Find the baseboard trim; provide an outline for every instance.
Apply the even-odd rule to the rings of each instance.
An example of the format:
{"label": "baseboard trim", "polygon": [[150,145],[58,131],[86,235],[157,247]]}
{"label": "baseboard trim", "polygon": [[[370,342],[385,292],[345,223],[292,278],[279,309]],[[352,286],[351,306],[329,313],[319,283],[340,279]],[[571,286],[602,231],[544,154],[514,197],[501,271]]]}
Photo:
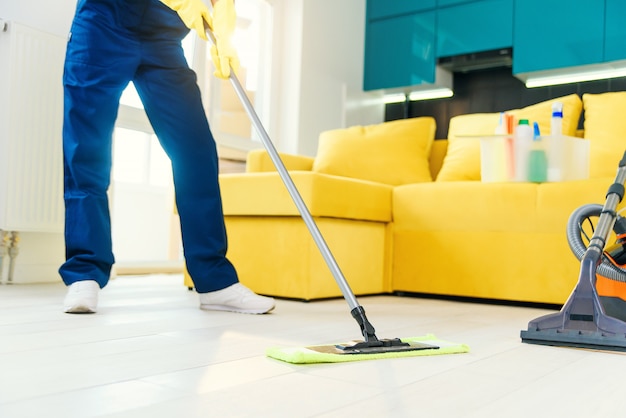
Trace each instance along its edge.
{"label": "baseboard trim", "polygon": [[115,272],[117,276],[128,275],[159,274],[182,274],[184,270],[184,261],[149,261],[147,262],[126,262],[116,263],[115,268]]}

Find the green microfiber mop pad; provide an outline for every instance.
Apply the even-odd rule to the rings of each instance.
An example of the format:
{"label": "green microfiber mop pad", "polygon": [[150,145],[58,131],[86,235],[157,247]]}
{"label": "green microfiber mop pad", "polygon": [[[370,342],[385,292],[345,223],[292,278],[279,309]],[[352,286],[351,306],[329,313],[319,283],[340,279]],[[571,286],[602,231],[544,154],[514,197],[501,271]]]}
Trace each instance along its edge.
{"label": "green microfiber mop pad", "polygon": [[[322,346],[310,347],[281,348],[277,347],[270,348],[266,350],[266,355],[272,358],[290,363],[298,364],[327,363],[345,362],[375,359],[438,355],[449,354],[464,353],[469,351],[468,345],[449,342],[437,339],[433,334],[428,335],[420,337],[401,338],[401,341],[409,343],[421,343],[439,347],[432,349],[423,349],[411,351],[390,352],[361,354],[339,354],[323,352],[319,351]],[[334,344],[327,347],[334,347]]]}

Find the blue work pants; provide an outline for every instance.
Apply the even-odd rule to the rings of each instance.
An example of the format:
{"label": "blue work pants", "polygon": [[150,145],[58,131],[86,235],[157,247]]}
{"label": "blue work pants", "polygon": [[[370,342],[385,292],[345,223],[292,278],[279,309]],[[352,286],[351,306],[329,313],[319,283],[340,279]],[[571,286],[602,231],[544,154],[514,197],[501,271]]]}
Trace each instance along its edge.
{"label": "blue work pants", "polygon": [[66,262],[60,267],[60,274],[67,285],[82,280],[96,280],[102,288],[107,284],[114,261],[112,250],[111,226],[107,193],[110,183],[112,156],[112,137],[121,94],[130,81],[134,83],[156,135],[172,163],[177,207],[180,216],[184,253],[188,270],[199,293],[222,289],[238,281],[236,271],[226,257],[227,243],[218,178],[218,161],[216,147],[203,107],[195,73],[189,68],[184,56],[181,41],[189,32],[176,13],[157,0],[79,0],[67,48],[64,75],[64,124],[63,129]]}

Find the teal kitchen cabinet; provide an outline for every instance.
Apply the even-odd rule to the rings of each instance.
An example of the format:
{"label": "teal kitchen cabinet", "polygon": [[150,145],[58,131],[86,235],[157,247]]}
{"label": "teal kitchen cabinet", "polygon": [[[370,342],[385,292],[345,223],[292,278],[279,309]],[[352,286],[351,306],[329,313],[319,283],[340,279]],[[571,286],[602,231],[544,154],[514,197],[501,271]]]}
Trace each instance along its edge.
{"label": "teal kitchen cabinet", "polygon": [[383,19],[367,22],[366,29],[364,71],[364,90],[389,89],[435,82],[435,22],[436,14],[433,10],[427,12],[415,13],[387,19]]}
{"label": "teal kitchen cabinet", "polygon": [[611,61],[626,59],[626,25],[624,21],[626,17],[626,1],[622,0],[606,0],[606,12],[604,54],[604,61]]}
{"label": "teal kitchen cabinet", "polygon": [[405,15],[411,13],[433,9],[436,7],[436,0],[367,0],[367,20],[370,21],[372,20],[394,16]]}
{"label": "teal kitchen cabinet", "polygon": [[[437,48],[436,53],[437,57],[444,57],[511,47],[513,43],[513,0],[484,0],[438,9],[437,26]],[[440,7],[443,0],[439,0]]]}
{"label": "teal kitchen cabinet", "polygon": [[[590,64],[602,62],[604,58],[605,6],[604,0],[570,0],[566,2],[559,0],[516,0],[514,8],[513,65],[513,74]],[[615,0],[616,5],[624,0]]]}
{"label": "teal kitchen cabinet", "polygon": [[480,1],[478,0],[438,0],[437,6],[440,8],[464,3]]}

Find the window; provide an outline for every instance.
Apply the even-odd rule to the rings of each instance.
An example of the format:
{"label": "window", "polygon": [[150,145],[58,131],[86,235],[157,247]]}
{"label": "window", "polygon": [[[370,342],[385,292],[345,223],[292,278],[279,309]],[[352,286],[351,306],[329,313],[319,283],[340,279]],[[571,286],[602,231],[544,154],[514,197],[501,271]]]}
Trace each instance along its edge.
{"label": "window", "polygon": [[[258,138],[251,125],[250,121],[234,91],[229,81],[220,79],[213,75],[214,68],[211,59],[210,49],[211,43],[200,40],[192,31],[183,41],[183,46],[187,60],[198,75],[198,81],[202,91],[208,118],[218,146],[224,146],[245,151],[258,147]],[[240,60],[241,65],[238,76],[265,127],[269,126],[269,114],[272,32],[272,4],[267,0],[237,0],[235,4],[237,16],[237,27],[232,41]],[[120,111],[122,118],[129,109],[144,109],[132,83],[122,94]],[[150,129],[146,119],[145,131]]]}
{"label": "window", "polygon": [[137,184],[160,187],[168,187],[172,185],[171,165],[169,159],[163,150],[154,134],[117,127],[113,136],[115,141],[113,159],[113,181],[117,182]]}
{"label": "window", "polygon": [[[265,127],[268,128],[269,114],[269,101],[272,35],[272,6],[267,0],[237,0],[235,3],[237,11],[237,27],[232,41],[240,60],[240,67],[238,78],[248,95]],[[199,55],[204,55],[206,64],[202,83],[205,87],[205,99],[209,120],[218,145],[247,151],[259,147],[257,136],[245,111],[228,80],[219,79],[213,75],[214,68],[210,58],[210,42]]]}

